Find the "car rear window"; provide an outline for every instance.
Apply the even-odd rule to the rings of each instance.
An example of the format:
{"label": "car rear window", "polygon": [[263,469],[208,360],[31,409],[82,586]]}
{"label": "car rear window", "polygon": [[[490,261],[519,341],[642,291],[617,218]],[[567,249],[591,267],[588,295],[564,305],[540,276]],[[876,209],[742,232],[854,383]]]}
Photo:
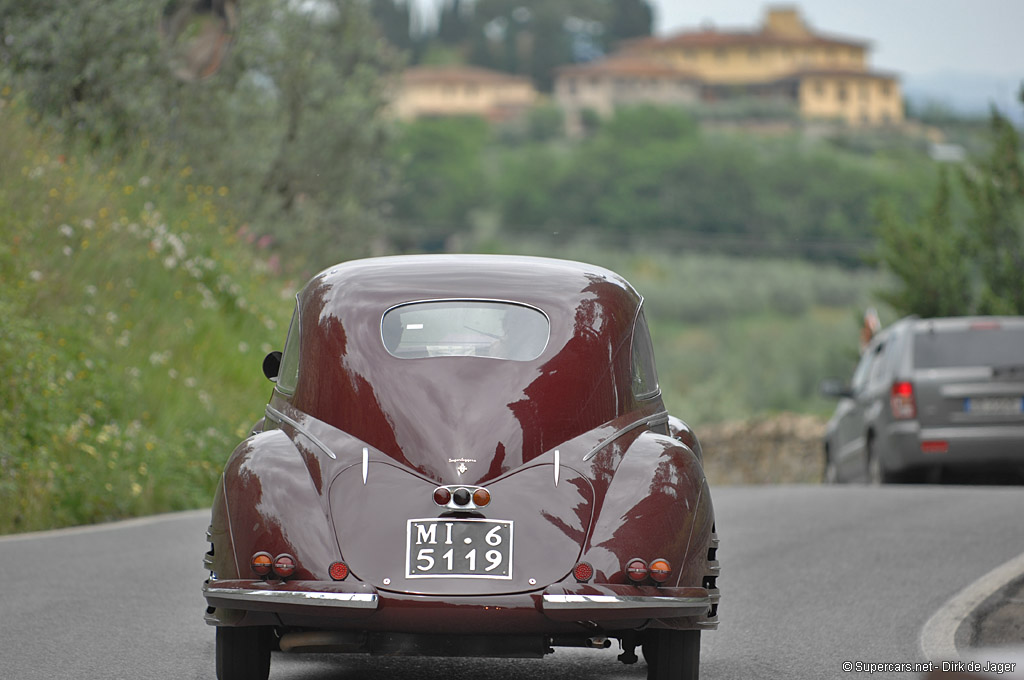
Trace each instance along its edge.
{"label": "car rear window", "polygon": [[916,368],[948,368],[990,366],[1024,365],[1024,327],[1009,328],[988,325],[980,327],[940,331],[921,330],[914,337],[914,363]]}
{"label": "car rear window", "polygon": [[449,356],[472,356],[517,361],[528,361],[539,357],[548,343],[549,323],[547,316],[536,308],[511,302],[464,300],[438,300],[406,304],[387,310],[382,319],[382,340],[387,351],[395,357],[404,359]]}

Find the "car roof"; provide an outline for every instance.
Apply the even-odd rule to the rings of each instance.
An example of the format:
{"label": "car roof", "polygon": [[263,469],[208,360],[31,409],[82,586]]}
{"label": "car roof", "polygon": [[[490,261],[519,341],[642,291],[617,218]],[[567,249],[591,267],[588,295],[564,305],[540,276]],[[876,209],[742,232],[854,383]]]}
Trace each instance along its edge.
{"label": "car roof", "polygon": [[1000,327],[1013,328],[1019,328],[1024,327],[1024,316],[962,316],[958,317],[918,318],[913,321],[913,327],[916,332],[952,332],[965,330],[976,327],[995,324]]}
{"label": "car roof", "polygon": [[310,281],[303,292],[329,289],[333,297],[341,296],[347,304],[353,302],[369,303],[377,309],[415,300],[447,298],[475,298],[502,299],[526,302],[543,306],[544,302],[564,301],[567,295],[585,298],[594,283],[612,283],[627,297],[635,298],[638,305],[642,298],[626,280],[610,270],[592,264],[542,257],[475,254],[453,254],[449,255],[412,255],[371,258],[345,262],[323,270]]}

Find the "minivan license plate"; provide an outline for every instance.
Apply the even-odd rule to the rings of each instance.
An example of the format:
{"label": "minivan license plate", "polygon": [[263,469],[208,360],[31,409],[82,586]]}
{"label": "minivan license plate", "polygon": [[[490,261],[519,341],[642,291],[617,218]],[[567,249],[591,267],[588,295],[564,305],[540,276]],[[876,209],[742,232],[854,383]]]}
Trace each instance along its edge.
{"label": "minivan license plate", "polygon": [[423,518],[407,520],[407,578],[430,578],[435,577],[503,579],[508,580],[512,578],[513,532],[513,522],[509,520]]}
{"label": "minivan license plate", "polygon": [[1024,398],[1020,397],[977,397],[965,399],[964,410],[968,413],[976,415],[1014,415],[1024,413]]}

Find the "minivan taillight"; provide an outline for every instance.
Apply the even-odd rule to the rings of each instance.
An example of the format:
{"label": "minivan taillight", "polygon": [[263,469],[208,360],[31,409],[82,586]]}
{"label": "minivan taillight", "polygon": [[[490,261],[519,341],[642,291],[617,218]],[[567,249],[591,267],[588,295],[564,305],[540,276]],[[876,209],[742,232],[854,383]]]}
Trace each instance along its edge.
{"label": "minivan taillight", "polygon": [[910,381],[896,381],[892,385],[890,397],[890,405],[893,418],[898,420],[907,419],[912,419],[916,417],[916,409],[913,385]]}

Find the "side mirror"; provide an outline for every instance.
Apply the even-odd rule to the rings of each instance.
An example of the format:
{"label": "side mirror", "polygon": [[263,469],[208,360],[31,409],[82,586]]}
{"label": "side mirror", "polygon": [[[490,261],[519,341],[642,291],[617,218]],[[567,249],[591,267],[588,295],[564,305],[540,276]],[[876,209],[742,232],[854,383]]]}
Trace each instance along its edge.
{"label": "side mirror", "polygon": [[851,398],[853,394],[851,387],[843,381],[837,378],[828,378],[821,381],[819,388],[822,395],[827,397],[838,398]]}
{"label": "side mirror", "polygon": [[281,365],[282,351],[271,351],[263,360],[262,368],[265,376],[272,382],[276,383]]}

